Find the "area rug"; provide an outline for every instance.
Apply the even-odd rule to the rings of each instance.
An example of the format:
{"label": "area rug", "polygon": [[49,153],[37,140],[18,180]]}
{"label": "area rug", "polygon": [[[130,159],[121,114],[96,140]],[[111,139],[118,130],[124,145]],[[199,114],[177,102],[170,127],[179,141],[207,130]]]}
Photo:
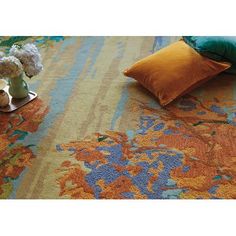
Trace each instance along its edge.
{"label": "area rug", "polygon": [[236,199],[236,75],[222,74],[164,108],[160,107],[156,99],[135,81],[122,75],[122,70],[137,60],[179,39],[179,37],[0,37],[0,50],[7,51],[13,43],[34,42],[39,48],[43,58],[44,68],[42,73],[28,81],[31,89],[38,93],[38,98],[24,107],[11,114],[0,113],[0,199],[143,199]]}

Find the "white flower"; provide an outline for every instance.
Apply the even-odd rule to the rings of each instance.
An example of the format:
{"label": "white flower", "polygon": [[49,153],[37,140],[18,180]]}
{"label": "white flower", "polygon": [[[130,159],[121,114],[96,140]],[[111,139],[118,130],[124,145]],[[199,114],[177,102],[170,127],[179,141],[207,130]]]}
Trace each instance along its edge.
{"label": "white flower", "polygon": [[10,55],[14,56],[19,59],[23,66],[25,73],[28,77],[31,77],[37,75],[43,68],[42,62],[41,61],[41,57],[39,52],[37,48],[34,44],[27,44],[21,47],[17,45],[13,45],[11,49],[10,50]]}
{"label": "white flower", "polygon": [[21,63],[17,58],[13,56],[8,56],[10,57],[6,57],[0,58],[0,78],[14,78],[20,76],[21,73],[23,73],[23,68]]}

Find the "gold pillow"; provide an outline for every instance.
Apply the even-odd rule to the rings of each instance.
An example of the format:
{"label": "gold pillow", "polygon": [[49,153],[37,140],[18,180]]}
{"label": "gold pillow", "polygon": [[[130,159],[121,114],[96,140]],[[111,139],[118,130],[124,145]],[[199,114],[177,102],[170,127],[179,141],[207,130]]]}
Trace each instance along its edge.
{"label": "gold pillow", "polygon": [[204,82],[223,71],[229,68],[232,64],[225,62],[217,62],[201,55],[182,40],[176,42],[137,62],[123,72],[125,76],[131,77],[138,81],[158,98],[161,105],[166,105],[178,97],[190,91]]}

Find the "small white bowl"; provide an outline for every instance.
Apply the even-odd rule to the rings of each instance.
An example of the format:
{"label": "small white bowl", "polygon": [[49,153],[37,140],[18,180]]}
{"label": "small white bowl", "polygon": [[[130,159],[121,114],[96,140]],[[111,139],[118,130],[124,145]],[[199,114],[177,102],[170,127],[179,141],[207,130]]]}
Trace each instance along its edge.
{"label": "small white bowl", "polygon": [[9,96],[7,92],[3,90],[0,90],[0,107],[2,108],[8,106],[10,101]]}

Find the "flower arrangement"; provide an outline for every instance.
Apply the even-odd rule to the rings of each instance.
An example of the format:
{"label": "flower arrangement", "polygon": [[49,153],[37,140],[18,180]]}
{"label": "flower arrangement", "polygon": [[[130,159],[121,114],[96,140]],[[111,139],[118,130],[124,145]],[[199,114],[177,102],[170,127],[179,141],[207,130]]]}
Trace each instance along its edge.
{"label": "flower arrangement", "polygon": [[43,68],[42,62],[41,60],[41,56],[37,48],[34,44],[28,43],[28,44],[21,46],[17,45],[13,45],[10,50],[9,52],[9,56],[5,56],[3,52],[0,52],[0,78],[13,78],[17,77],[24,72],[25,72],[26,76],[30,78],[38,74]]}
{"label": "flower arrangement", "polygon": [[9,55],[7,56],[2,52],[0,52],[0,79],[8,78],[9,82],[9,94],[14,98],[24,98],[28,96],[29,91],[27,83],[24,81],[23,76],[24,74],[30,78],[38,74],[42,71],[43,67],[42,63],[41,56],[37,48],[34,44],[29,43],[22,46],[16,45],[12,46],[9,51]]}

